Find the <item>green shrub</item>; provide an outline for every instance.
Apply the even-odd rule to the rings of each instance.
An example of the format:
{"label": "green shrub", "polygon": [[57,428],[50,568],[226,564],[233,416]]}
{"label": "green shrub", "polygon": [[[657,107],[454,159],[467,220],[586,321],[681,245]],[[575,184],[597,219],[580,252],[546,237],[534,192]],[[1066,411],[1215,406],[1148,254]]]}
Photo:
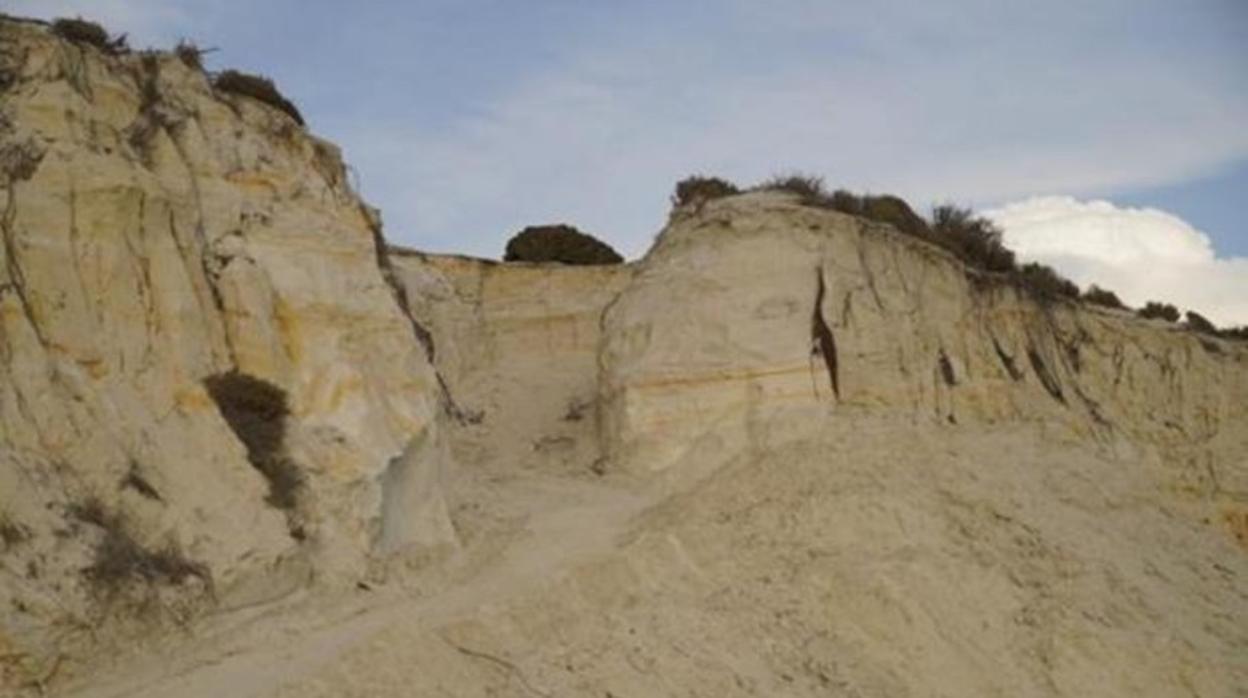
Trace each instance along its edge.
{"label": "green shrub", "polygon": [[73,42],[90,44],[106,52],[113,53],[119,53],[128,49],[125,35],[111,37],[105,29],[97,23],[86,20],[80,18],[58,18],[51,23],[51,30],[54,35]]}
{"label": "green shrub", "polygon": [[272,80],[265,77],[244,73],[234,70],[226,70],[215,77],[213,84],[215,89],[245,96],[255,99],[271,106],[287,114],[299,125],[305,125],[304,119],[294,104],[279,92]]}
{"label": "green shrub", "polygon": [[694,175],[678,182],[671,200],[674,206],[682,206],[730,196],[740,193],[739,187],[719,177],[707,177],[699,175]]}
{"label": "green shrub", "polygon": [[1137,312],[1139,316],[1146,319],[1162,319],[1172,323],[1178,321],[1180,317],[1180,313],[1176,307],[1172,305],[1153,301],[1149,301],[1146,305]]}
{"label": "green shrub", "polygon": [[1022,266],[1015,272],[1014,277],[1021,287],[1043,299],[1049,300],[1061,298],[1079,299],[1080,293],[1078,287],[1049,266],[1037,263],[1029,263]]}
{"label": "green shrub", "polygon": [[1125,305],[1114,292],[1099,287],[1093,283],[1083,294],[1081,298],[1085,301],[1092,304],[1119,309],[1126,309]]}
{"label": "green shrub", "polygon": [[264,380],[235,371],[207,377],[204,383],[224,419],[246,448],[249,462],[267,479],[269,491],[266,501],[274,507],[289,510],[296,506],[298,495],[303,485],[303,479],[297,465],[284,454],[285,418],[289,415],[286,393],[280,388]]}
{"label": "green shrub", "polygon": [[1219,335],[1219,330],[1213,323],[1203,316],[1196,312],[1190,310],[1185,313],[1187,327],[1194,331],[1215,336]]}
{"label": "green shrub", "polygon": [[624,259],[609,245],[566,224],[526,227],[510,239],[506,246],[504,261],[543,262],[557,262],[572,265],[604,265],[621,263]]}

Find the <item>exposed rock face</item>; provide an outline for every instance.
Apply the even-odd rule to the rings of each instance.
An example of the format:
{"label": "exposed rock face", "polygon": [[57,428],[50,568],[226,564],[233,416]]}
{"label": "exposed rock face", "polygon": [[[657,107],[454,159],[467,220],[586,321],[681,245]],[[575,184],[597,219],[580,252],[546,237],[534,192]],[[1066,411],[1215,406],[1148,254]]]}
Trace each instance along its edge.
{"label": "exposed rock face", "polygon": [[[6,546],[0,580],[0,644],[29,652],[28,672],[39,673],[52,628],[89,627],[97,610],[82,574],[103,531],[70,515],[73,506],[93,498],[126,518],[140,544],[153,549],[171,544],[209,570],[219,604],[243,603],[282,591],[281,574],[308,574],[282,561],[312,556],[317,573],[359,575],[360,562],[373,546],[381,524],[382,472],[438,467],[437,382],[378,266],[371,221],[349,186],[336,148],[305,133],[283,114],[246,98],[214,95],[204,75],[168,55],[107,56],[93,47],[57,41],[33,24],[1,21],[0,38],[5,83],[0,110],[0,225],[0,515],[25,534]],[[235,370],[267,381],[289,394],[284,447],[306,481],[294,512],[284,512],[265,503],[266,485],[203,386],[206,377]],[[406,538],[445,543],[450,533],[443,525],[407,531]],[[439,503],[425,491],[416,496],[436,523]]]}
{"label": "exposed rock face", "polygon": [[598,438],[598,365],[603,311],[630,282],[635,270],[630,265],[587,268],[556,265],[502,264],[466,258],[396,252],[391,255],[411,298],[411,314],[433,331],[437,345],[436,362],[453,387],[460,428],[450,432],[458,461],[466,463],[502,463],[509,469],[583,470],[602,456]]}
{"label": "exposed rock face", "polygon": [[[1045,422],[1072,440],[1125,449],[1124,442],[1153,448],[1173,464],[1169,479],[1200,490],[1219,482],[1227,495],[1248,492],[1247,474],[1234,467],[1248,437],[1240,429],[1248,420],[1248,373],[1242,346],[1136,319],[1124,312],[1033,298],[997,276],[976,274],[939,249],[862,220],[796,205],[791,198],[751,194],[715,202],[669,227],[605,318],[603,390],[607,400],[605,436],[611,455],[627,467],[662,470],[710,436],[725,454],[738,453],[748,435],[748,420],[773,410],[791,410],[795,422],[869,413],[895,415],[911,422],[964,423]],[[1208,469],[1206,462],[1223,463],[1224,472]]]}
{"label": "exposed rock face", "polygon": [[[1248,349],[1100,308],[1036,301],[997,278],[970,273],[947,253],[887,228],[769,193],[734,196],[680,207],[650,253],[636,264],[596,267],[507,264],[381,248],[377,220],[348,187],[337,151],[264,104],[213,93],[203,75],[169,56],[113,55],[52,39],[37,25],[0,20],[0,434],[0,691],[92,696],[837,695],[1235,696],[1248,681],[1248,464]],[[118,586],[100,585],[99,549],[149,554]],[[139,629],[152,641],[102,657],[111,637],[128,644]],[[194,633],[162,633],[160,620],[188,622]]]}

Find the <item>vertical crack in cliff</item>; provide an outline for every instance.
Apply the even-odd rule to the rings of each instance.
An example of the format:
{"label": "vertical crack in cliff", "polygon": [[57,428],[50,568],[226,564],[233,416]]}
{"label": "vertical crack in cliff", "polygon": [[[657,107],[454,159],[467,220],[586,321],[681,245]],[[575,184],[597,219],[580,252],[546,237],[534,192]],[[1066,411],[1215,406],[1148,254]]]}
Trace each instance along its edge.
{"label": "vertical crack in cliff", "polygon": [[1029,347],[1027,351],[1028,357],[1034,371],[1045,389],[1051,396],[1062,404],[1067,404],[1060,384],[1056,378],[1050,371],[1045,363],[1037,351],[1034,347]]}
{"label": "vertical crack in cliff", "polygon": [[812,356],[817,355],[822,357],[827,370],[832,391],[838,400],[840,396],[839,389],[838,361],[834,336],[823,315],[822,307],[826,291],[826,286],[822,266],[817,271],[817,288],[812,316],[811,338],[812,348]]}
{"label": "vertical crack in cliff", "polygon": [[361,213],[367,222],[372,233],[377,264],[383,278],[401,311],[408,321],[414,336],[423,349],[427,359],[434,371],[439,390],[439,402],[445,414],[461,425],[482,423],[484,417],[483,411],[465,409],[457,403],[447,382],[436,362],[436,347],[433,336],[423,324],[419,322],[412,311],[406,287],[400,281],[389,256],[389,249],[376,216],[369,213],[361,202]]}
{"label": "vertical crack in cliff", "polygon": [[16,182],[32,179],[47,151],[31,138],[26,142],[4,144],[0,149],[0,174],[4,175],[6,195],[5,211],[0,215],[0,235],[3,239],[5,270],[9,280],[0,286],[0,292],[10,290],[17,296],[19,305],[40,345],[46,348],[49,343],[37,321],[27,292],[25,277],[20,262],[15,226],[17,211]]}
{"label": "vertical crack in cliff", "polygon": [[856,249],[860,266],[866,279],[867,285],[872,295],[878,311],[882,314],[886,314],[886,309],[876,283],[874,272],[868,263],[863,238],[864,233],[861,221],[859,221]]}
{"label": "vertical crack in cliff", "polygon": [[950,387],[955,387],[958,383],[953,366],[948,356],[942,347],[938,354],[938,366],[942,377],[946,385]]}
{"label": "vertical crack in cliff", "polygon": [[1006,352],[996,337],[992,335],[991,339],[995,352],[1003,366],[1013,381],[1021,381],[1024,377],[1023,372],[1017,367],[1014,357]]}

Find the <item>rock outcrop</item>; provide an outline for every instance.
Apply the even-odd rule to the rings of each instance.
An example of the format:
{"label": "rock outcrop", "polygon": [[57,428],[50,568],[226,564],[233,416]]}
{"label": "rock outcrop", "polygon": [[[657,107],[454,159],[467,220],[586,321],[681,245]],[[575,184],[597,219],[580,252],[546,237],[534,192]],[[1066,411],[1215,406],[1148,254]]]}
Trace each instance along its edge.
{"label": "rock outcrop", "polygon": [[[14,675],[37,679],[50,670],[67,631],[88,635],[100,612],[99,585],[78,572],[91,566],[111,532],[74,514],[86,504],[105,510],[143,552],[173,548],[207,572],[180,593],[232,606],[280,594],[309,575],[355,575],[381,535],[385,499],[419,510],[392,538],[436,544],[452,542],[433,478],[442,454],[436,377],[377,262],[376,222],[351,190],[337,148],[310,135],[282,113],[245,98],[214,93],[205,75],[169,54],[109,55],[92,46],[59,41],[35,24],[0,20],[2,95],[0,110],[0,226],[0,517],[15,534],[5,539],[0,580],[0,649]],[[285,511],[266,502],[268,486],[204,385],[207,378],[232,372],[253,376],[285,392],[289,405],[282,448],[302,479],[296,502]],[[381,491],[385,482],[411,483],[411,493]]]}
{"label": "rock outcrop", "polygon": [[806,205],[783,193],[746,193],[681,205],[642,261],[595,267],[500,263],[386,247],[377,215],[352,192],[339,154],[276,108],[214,91],[203,73],[168,54],[116,54],[55,39],[39,24],[0,18],[0,688],[81,696],[745,695],[1159,695],[1234,696],[1248,681],[1248,347],[1116,311],[1035,297],[1000,276],[972,271],[943,250],[879,224]]}

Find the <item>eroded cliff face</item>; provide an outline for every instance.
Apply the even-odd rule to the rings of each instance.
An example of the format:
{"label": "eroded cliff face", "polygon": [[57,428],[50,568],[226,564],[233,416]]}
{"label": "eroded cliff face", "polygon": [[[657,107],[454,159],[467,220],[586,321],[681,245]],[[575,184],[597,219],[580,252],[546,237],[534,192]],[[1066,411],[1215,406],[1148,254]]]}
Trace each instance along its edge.
{"label": "eroded cliff face", "polygon": [[[607,267],[507,264],[383,247],[377,219],[349,188],[337,150],[261,103],[213,91],[203,75],[168,55],[111,55],[54,39],[39,25],[0,20],[0,263],[0,687],[88,696],[718,695],[1160,695],[1233,696],[1248,680],[1248,553],[1248,350],[1235,344],[1113,311],[1038,299],[893,230],[772,194],[746,194],[679,208],[644,260]],[[101,584],[100,554],[128,542],[143,557],[114,584]],[[193,631],[166,633],[169,619]]]}
{"label": "eroded cliff face", "polygon": [[913,423],[959,424],[1042,423],[1058,438],[1136,457],[1146,450],[1168,462],[1166,480],[1179,489],[1224,495],[1229,503],[1248,492],[1241,465],[1248,411],[1248,356],[1241,345],[1134,318],[1129,312],[1036,297],[996,275],[975,273],[941,250],[871,222],[803,206],[783,195],[755,194],[711,202],[699,210],[678,211],[631,283],[605,314],[602,364],[606,449],[623,467],[662,470],[693,448],[739,452],[748,437],[749,419],[774,411],[788,411],[795,422],[815,422],[862,414],[890,414]]}
{"label": "eroded cliff face", "polygon": [[[114,523],[146,551],[174,549],[203,570],[181,585],[177,597],[235,606],[274,596],[311,574],[357,575],[380,530],[383,472],[435,467],[439,461],[437,381],[378,266],[373,222],[348,184],[337,148],[306,133],[283,114],[245,98],[214,93],[205,76],[168,54],[108,56],[91,46],[58,41],[37,25],[0,20],[0,71],[4,76],[0,124],[0,233],[0,513],[8,530],[0,579],[0,648],[12,647],[24,673],[39,676],[68,631],[88,633],[105,601],[82,569],[90,567]],[[292,509],[267,504],[268,485],[205,388],[205,378],[231,372],[254,376],[286,391],[290,414],[282,447],[304,481]],[[436,498],[425,489],[405,499],[426,525],[401,532],[403,540],[449,541]]]}

